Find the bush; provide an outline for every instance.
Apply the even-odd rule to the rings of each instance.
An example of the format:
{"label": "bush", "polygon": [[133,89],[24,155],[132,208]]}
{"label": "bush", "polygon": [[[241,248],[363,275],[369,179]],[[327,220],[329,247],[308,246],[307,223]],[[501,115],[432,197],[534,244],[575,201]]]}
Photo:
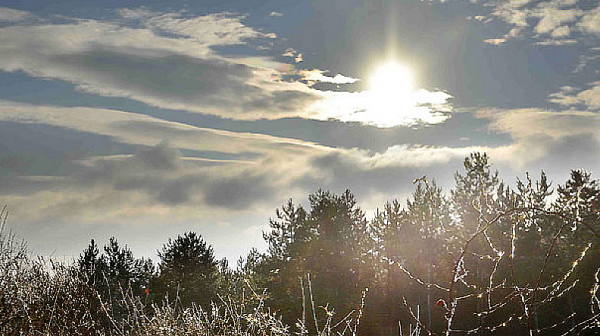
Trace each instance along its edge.
{"label": "bush", "polygon": [[32,259],[28,257],[25,244],[17,240],[13,234],[0,234],[0,317],[0,334],[5,335],[21,334],[30,335],[40,334],[61,335],[101,335],[106,333],[105,327],[106,319],[96,310],[91,308],[97,305],[98,299],[96,293],[75,275],[73,269],[40,259]]}

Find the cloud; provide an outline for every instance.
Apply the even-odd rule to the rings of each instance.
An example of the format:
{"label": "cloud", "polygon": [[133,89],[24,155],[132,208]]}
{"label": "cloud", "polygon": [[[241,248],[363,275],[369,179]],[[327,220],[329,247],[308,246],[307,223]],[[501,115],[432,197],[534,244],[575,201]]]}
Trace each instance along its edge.
{"label": "cloud", "polygon": [[550,138],[558,138],[580,134],[596,134],[600,137],[600,114],[592,112],[586,111],[571,110],[556,112],[539,109],[532,108],[528,109],[506,110],[484,110],[480,111],[481,115],[495,120],[495,129],[504,132],[508,132],[516,138],[524,138],[531,135],[542,134]]}
{"label": "cloud", "polygon": [[[222,14],[186,19],[173,15],[153,16],[147,17],[142,13],[128,11],[123,17],[141,17],[151,28],[133,28],[119,24],[89,20],[71,24],[59,24],[5,27],[0,29],[0,52],[5,56],[0,61],[0,69],[11,72],[23,71],[32,76],[65,80],[76,84],[78,89],[100,95],[131,98],[160,108],[181,109],[238,119],[277,118],[293,116],[308,116],[305,108],[319,98],[318,93],[301,83],[286,83],[279,80],[282,74],[272,69],[249,66],[243,63],[217,56],[212,50],[211,46],[238,44],[247,39],[267,36],[242,25],[239,17],[229,17]],[[160,35],[155,29],[170,33],[169,37]]]}
{"label": "cloud", "polygon": [[22,21],[29,17],[30,13],[26,11],[21,10],[17,10],[5,7],[0,7],[0,22],[15,22]]}
{"label": "cloud", "polygon": [[[103,211],[108,211],[105,220],[121,221],[136,215],[143,207],[181,216],[196,216],[199,211],[215,211],[228,208],[242,210],[264,205],[285,190],[285,186],[311,168],[306,165],[312,155],[332,150],[309,142],[263,135],[232,132],[197,127],[165,121],[143,115],[112,110],[90,108],[39,106],[0,102],[0,121],[14,123],[30,144],[39,144],[27,150],[14,148],[21,145],[19,141],[1,141],[14,155],[0,155],[0,171],[8,171],[12,182],[8,187],[3,182],[2,201],[12,205],[11,209],[16,218],[27,221],[48,217],[93,220]],[[88,148],[94,147],[95,154],[75,149],[64,149],[65,141],[47,141],[72,131],[79,133],[71,142],[82,144],[89,142]],[[18,204],[37,204],[35,213]],[[40,144],[45,144],[41,156],[35,154]],[[32,202],[22,202],[25,189]],[[53,161],[69,169],[55,170]],[[35,172],[36,176],[31,176],[32,163],[39,167]],[[111,140],[100,142],[93,137]],[[29,151],[36,161],[29,159]],[[52,199],[51,194],[61,195]]]}
{"label": "cloud", "polygon": [[423,168],[446,163],[455,158],[463,158],[473,151],[486,151],[491,149],[488,147],[460,147],[456,148],[413,145],[402,144],[389,147],[385,151],[372,153],[358,149],[341,150],[326,154],[321,159],[338,156],[340,160],[349,161],[348,165],[366,171],[377,169],[393,167],[398,168],[402,167],[419,168]]}
{"label": "cloud", "polygon": [[[600,114],[594,112],[577,110],[557,111],[551,111],[534,108],[510,110],[488,109],[479,111],[479,117],[491,120],[490,129],[507,134],[513,139],[513,143],[497,152],[503,161],[518,169],[536,162],[545,161],[559,161],[563,154],[557,151],[558,148],[566,148],[567,144],[585,143],[586,145],[580,148],[576,147],[571,147],[570,151],[585,152],[585,148],[595,148],[600,140]],[[573,162],[563,160],[560,166],[551,167],[554,169],[561,169],[565,170],[572,169]],[[597,156],[597,151],[587,152],[586,156]],[[539,165],[535,169],[540,169]]]}
{"label": "cloud", "polygon": [[561,38],[566,37],[570,35],[570,28],[567,26],[562,26],[552,30],[551,35],[553,37],[557,38]]}
{"label": "cloud", "polygon": [[358,92],[325,92],[326,98],[318,102],[317,110],[323,111],[323,116],[343,121],[354,121],[379,127],[394,127],[399,125],[432,124],[442,123],[450,117],[448,114],[452,109],[448,101],[452,97],[447,93],[440,91],[430,91],[422,89],[396,96],[392,95],[383,98],[375,92],[366,91]]}
{"label": "cloud", "polygon": [[[120,17],[110,20],[73,19],[49,24],[47,20],[24,25],[17,25],[0,28],[0,52],[4,56],[0,60],[0,69],[9,72],[23,72],[34,77],[63,80],[74,84],[76,89],[102,96],[128,98],[161,108],[182,110],[240,120],[275,119],[293,117],[322,120],[334,118],[344,121],[355,121],[386,127],[415,123],[438,123],[449,117],[439,113],[450,111],[449,95],[443,92],[416,91],[408,108],[397,117],[390,117],[389,112],[376,108],[380,103],[370,99],[368,103],[360,102],[368,92],[345,92],[344,99],[359,105],[358,109],[340,101],[340,92],[321,91],[310,86],[316,81],[338,84],[355,83],[358,79],[339,74],[330,78],[323,70],[297,70],[291,65],[281,63],[265,57],[248,56],[228,57],[215,51],[215,47],[250,43],[255,40],[276,38],[273,34],[261,32],[244,25],[242,21],[244,17],[226,13],[211,14],[195,17],[184,13],[158,13],[143,9],[123,9],[118,11]],[[291,48],[285,54],[294,56],[296,62],[301,61],[301,54]],[[291,76],[302,77],[301,81],[283,80]]]}
{"label": "cloud", "polygon": [[528,26],[527,20],[531,12],[524,7],[531,1],[529,0],[510,0],[505,2],[502,2],[495,6],[492,12],[492,16],[500,18],[514,27],[509,35],[518,35],[523,28]]}
{"label": "cloud", "polygon": [[482,22],[482,21],[485,22],[490,19],[485,18],[487,17],[486,16],[480,15],[476,16],[470,16],[466,19],[472,20],[474,19],[474,20]]}
{"label": "cloud", "polygon": [[596,22],[596,13],[598,8],[591,11],[583,8],[578,0],[558,0],[544,1],[522,0],[510,0],[501,2],[489,1],[484,4],[492,9],[491,13],[483,19],[478,20],[486,22],[491,18],[497,18],[507,24],[510,30],[503,38],[489,39],[485,40],[486,43],[498,44],[503,40],[527,37],[537,40],[537,44],[548,45],[560,45],[584,40],[571,38],[573,31],[595,33]]}
{"label": "cloud", "polygon": [[[541,2],[536,9],[531,15],[540,19],[534,28],[534,31],[539,34],[552,34],[553,37],[561,37],[568,36],[568,26],[563,26],[563,24],[573,22],[583,15],[583,11],[573,8],[563,9],[572,5],[575,4],[571,1],[565,4],[564,1],[552,1],[547,3]],[[557,30],[562,30],[562,32],[557,32]],[[567,29],[566,34],[565,33],[565,28]]]}
{"label": "cloud", "polygon": [[349,188],[358,196],[364,209],[374,210],[385,202],[395,198],[403,200],[413,192],[413,180],[425,175],[440,182],[440,185],[447,189],[451,186],[454,172],[461,168],[461,162],[471,151],[484,151],[496,158],[497,149],[486,147],[463,147],[459,148],[443,147],[433,147],[403,144],[390,147],[384,151],[372,153],[356,149],[334,151],[330,153],[315,156],[311,163],[312,169],[310,175],[305,176],[301,183],[316,188],[324,187],[329,190],[340,191]]}
{"label": "cloud", "polygon": [[562,87],[561,91],[554,93],[549,96],[549,101],[567,107],[578,105],[583,105],[585,109],[592,110],[600,110],[600,82],[595,82],[590,84],[590,88],[583,90],[578,90],[569,86]]}
{"label": "cloud", "polygon": [[289,57],[293,58],[296,63],[299,63],[303,61],[303,57],[302,53],[300,53],[292,48],[287,48],[283,54],[282,55],[282,56]]}
{"label": "cloud", "polygon": [[272,11],[269,15],[271,17],[282,17],[284,14],[281,13],[276,11]]}
{"label": "cloud", "polygon": [[549,46],[555,46],[568,45],[577,44],[578,42],[577,40],[573,39],[562,39],[558,40],[546,39],[548,40],[539,41],[535,43],[536,45]]}
{"label": "cloud", "polygon": [[[224,152],[233,154],[248,153],[264,153],[274,146],[286,146],[296,151],[308,150],[317,146],[312,143],[298,140],[250,133],[232,132],[167,121],[141,114],[100,108],[43,106],[23,104],[0,100],[0,120],[28,124],[42,124],[106,136],[123,143],[134,145],[153,146],[168,138],[170,145],[183,150]],[[91,124],[90,120],[96,121]]]}
{"label": "cloud", "polygon": [[243,24],[242,21],[245,17],[228,13],[215,13],[199,16],[195,16],[185,15],[185,12],[165,13],[153,12],[143,8],[136,8],[134,9],[119,9],[118,13],[123,18],[134,21],[150,29],[159,35],[168,34],[175,34],[182,37],[188,38],[192,41],[200,44],[209,46],[224,45],[232,45],[239,44],[247,40],[261,38],[276,38],[275,33],[264,33],[251,28]]}
{"label": "cloud", "polygon": [[218,178],[211,181],[208,184],[204,199],[205,203],[210,206],[217,206],[232,209],[244,209],[250,207],[257,202],[262,202],[271,201],[273,196],[278,193],[274,190],[280,186],[271,184],[271,179],[266,175],[250,171],[246,171],[234,177],[226,178]]}
{"label": "cloud", "polygon": [[340,74],[336,74],[336,75],[332,77],[324,75],[326,71],[315,69],[311,70],[303,70],[299,71],[299,75],[302,76],[302,79],[311,82],[320,82],[338,84],[350,84],[358,82],[360,79],[348,77]]}
{"label": "cloud", "polygon": [[166,205],[176,205],[188,202],[192,199],[192,192],[201,177],[184,173],[179,152],[161,143],[155,147],[139,149],[135,154],[114,157],[100,157],[87,162],[75,175],[73,185],[88,186],[105,188],[109,187],[114,190],[126,192],[131,191],[142,192],[150,198],[148,204],[159,203]]}
{"label": "cloud", "polygon": [[581,20],[578,24],[579,27],[586,32],[598,35],[600,35],[600,5],[594,9],[589,11],[583,16]]}
{"label": "cloud", "polygon": [[485,39],[484,42],[489,44],[496,45],[500,45],[506,42],[506,38],[496,38],[492,39]]}
{"label": "cloud", "polygon": [[[19,221],[30,222],[43,219],[62,220],[76,218],[81,221],[123,222],[139,216],[138,221],[155,213],[157,219],[171,216],[181,219],[227,210],[247,211],[272,208],[289,196],[306,194],[318,186],[335,189],[345,183],[343,173],[359,177],[348,185],[366,194],[389,187],[384,174],[411,171],[410,177],[421,169],[443,164],[481,148],[472,147],[456,148],[398,144],[377,152],[354,149],[339,149],[299,140],[256,134],[223,131],[167,121],[135,113],[93,108],[38,106],[0,101],[0,123],[13,123],[13,128],[33,146],[26,150],[15,148],[22,142],[1,140],[15,155],[0,155],[0,170],[10,172],[9,178],[15,184],[3,185],[1,201],[11,205],[11,211]],[[66,142],[85,147],[64,148]],[[49,141],[64,136],[72,140]],[[44,144],[42,157],[35,153]],[[62,169],[56,170],[53,165],[62,165]]]}
{"label": "cloud", "polygon": [[133,156],[145,166],[152,169],[161,170],[169,170],[176,169],[180,164],[180,154],[177,150],[169,148],[168,143],[165,141],[160,143],[156,146],[152,148],[145,150],[140,151]]}
{"label": "cloud", "polygon": [[132,98],[162,108],[189,110],[238,119],[277,118],[302,115],[308,105],[318,99],[318,95],[303,88],[297,89],[291,85],[272,83],[276,88],[272,90],[265,85],[258,84],[259,78],[254,69],[243,64],[238,64],[217,59],[199,59],[177,55],[168,55],[152,57],[137,55],[133,57],[113,51],[99,51],[82,52],[76,56],[57,56],[53,61],[63,69],[78,69],[81,74],[73,74],[78,77],[73,80],[81,83],[78,87],[83,90],[107,96],[111,95]]}
{"label": "cloud", "polygon": [[297,51],[292,48],[287,48],[283,54],[282,55],[282,56],[289,57],[294,57],[297,53]]}
{"label": "cloud", "polygon": [[181,156],[179,150],[169,147],[163,142],[154,147],[144,148],[131,155],[112,157],[100,157],[90,161],[76,173],[77,184],[81,186],[111,186],[115,191],[132,192],[141,192],[149,197],[148,205],[157,204],[167,206],[188,206],[212,207],[241,210],[252,208],[255,204],[269,201],[272,195],[276,195],[277,179],[269,179],[251,166],[244,169],[224,163],[213,165],[200,165]]}
{"label": "cloud", "polygon": [[[600,55],[580,55],[579,57],[579,61],[576,67],[573,71],[573,73],[579,73],[583,71],[590,62],[600,58]],[[597,50],[594,50],[594,48],[590,49],[597,52]]]}

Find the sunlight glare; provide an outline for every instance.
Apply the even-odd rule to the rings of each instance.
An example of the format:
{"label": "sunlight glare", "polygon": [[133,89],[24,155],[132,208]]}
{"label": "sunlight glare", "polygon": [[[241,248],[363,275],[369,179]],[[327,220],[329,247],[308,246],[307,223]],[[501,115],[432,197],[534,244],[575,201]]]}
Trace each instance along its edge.
{"label": "sunlight glare", "polygon": [[394,62],[390,62],[380,67],[371,75],[370,82],[370,89],[374,94],[381,95],[392,96],[389,98],[399,95],[403,95],[410,94],[413,90],[413,81],[412,74],[404,67]]}
{"label": "sunlight glare", "polygon": [[393,124],[398,124],[398,119],[403,119],[403,111],[407,110],[414,106],[414,99],[413,95],[414,91],[413,77],[411,72],[405,67],[394,62],[389,62],[379,67],[371,76],[369,83],[369,88],[371,99],[371,111],[377,115],[377,124],[389,126]]}

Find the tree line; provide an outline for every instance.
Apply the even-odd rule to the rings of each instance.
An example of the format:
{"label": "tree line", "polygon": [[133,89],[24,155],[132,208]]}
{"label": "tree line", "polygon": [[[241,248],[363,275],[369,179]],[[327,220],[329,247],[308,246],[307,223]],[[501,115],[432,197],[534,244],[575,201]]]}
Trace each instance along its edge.
{"label": "tree line", "polygon": [[291,199],[275,212],[263,237],[269,246],[264,253],[254,249],[233,266],[215,257],[212,247],[197,233],[188,232],[168,241],[158,253],[159,261],[155,266],[150,259],[135,259],[129,247],[120,245],[114,237],[101,249],[93,239],[76,264],[81,275],[107,302],[112,303],[115,316],[119,316],[118,300],[124,289],[148,303],[169,301],[182,309],[198,306],[210,310],[211,302],[258,300],[274,310],[284,324],[293,326],[302,320],[300,334],[319,334],[333,316],[344,323],[360,320],[357,332],[364,335],[433,334],[506,334],[555,335],[598,332],[600,328],[599,272],[600,268],[600,185],[585,170],[573,170],[565,183],[554,187],[543,172],[537,180],[527,174],[512,188],[498,178],[486,154],[473,153],[464,160],[464,170],[455,173],[455,187],[447,193],[425,176],[414,181],[415,190],[404,204],[397,200],[386,203],[369,220],[349,189],[340,194],[319,190],[308,196],[308,207],[299,206]]}

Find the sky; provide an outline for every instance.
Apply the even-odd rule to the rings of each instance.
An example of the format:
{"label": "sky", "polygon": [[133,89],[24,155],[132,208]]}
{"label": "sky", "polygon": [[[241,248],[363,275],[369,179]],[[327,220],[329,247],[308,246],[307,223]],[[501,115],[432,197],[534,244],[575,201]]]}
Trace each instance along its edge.
{"label": "sky", "polygon": [[262,234],[276,210],[290,198],[306,207],[308,195],[320,188],[338,193],[350,188],[368,217],[388,200],[406,200],[414,190],[413,179],[426,175],[448,191],[466,156],[475,151],[486,152],[501,178],[512,185],[527,172],[537,177],[543,169],[556,184],[564,183],[571,169],[585,168],[597,178],[600,170],[600,5],[598,0],[448,0],[444,1],[266,0],[141,1],[127,0],[85,1],[0,0],[0,204],[6,204],[10,213],[6,228],[26,240],[32,253],[66,259],[77,257],[93,237],[102,245],[113,235],[132,249],[135,255],[156,258],[156,251],[169,239],[190,230],[201,234],[214,249],[217,258],[227,257],[231,265],[253,247],[264,249]]}

